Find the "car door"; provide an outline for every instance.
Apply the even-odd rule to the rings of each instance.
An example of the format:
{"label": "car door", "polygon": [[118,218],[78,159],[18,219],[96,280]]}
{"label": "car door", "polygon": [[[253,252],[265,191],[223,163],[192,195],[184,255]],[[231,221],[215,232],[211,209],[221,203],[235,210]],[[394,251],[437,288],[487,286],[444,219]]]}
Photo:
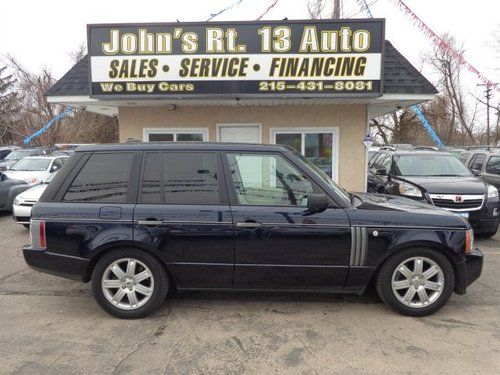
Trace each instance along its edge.
{"label": "car door", "polygon": [[232,288],[234,261],[234,230],[219,153],[215,152],[171,151],[151,151],[144,154],[142,179],[138,203],[134,212],[134,240],[150,248],[164,260],[179,289],[194,288]]}
{"label": "car door", "polygon": [[324,193],[309,175],[302,170],[283,154],[277,153],[227,152],[224,158],[233,218],[235,225],[235,269],[234,284],[235,288],[254,289],[282,289],[305,290],[342,289],[344,285],[348,270],[350,251],[351,232],[348,217],[344,209],[332,207],[320,212],[309,212],[307,205],[308,196],[313,193]]}
{"label": "car door", "polygon": [[487,161],[485,166],[484,171],[481,176],[485,181],[499,188],[500,188],[500,156],[495,155],[491,155]]}

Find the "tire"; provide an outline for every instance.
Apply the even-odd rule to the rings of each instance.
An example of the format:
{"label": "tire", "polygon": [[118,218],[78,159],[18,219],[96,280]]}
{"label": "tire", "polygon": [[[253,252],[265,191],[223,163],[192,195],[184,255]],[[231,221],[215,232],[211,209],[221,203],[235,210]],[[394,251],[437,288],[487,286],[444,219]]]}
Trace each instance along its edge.
{"label": "tire", "polygon": [[[426,248],[409,248],[396,253],[383,263],[378,273],[376,281],[376,291],[384,303],[403,315],[419,317],[432,314],[439,310],[447,303],[453,292],[455,283],[455,276],[453,268],[447,257],[437,250]],[[423,272],[414,269],[421,263]],[[428,302],[423,302],[426,295]],[[424,275],[431,276],[425,279]],[[406,266],[406,270],[400,266]]]}
{"label": "tire", "polygon": [[93,271],[91,286],[96,301],[105,311],[114,316],[123,319],[136,319],[146,317],[160,308],[169,290],[169,281],[165,269],[157,259],[151,255],[135,248],[121,248],[104,255],[97,263]]}
{"label": "tire", "polygon": [[494,230],[488,232],[478,233],[477,236],[479,238],[490,238],[494,236],[497,233],[498,229],[498,223],[497,223]]}

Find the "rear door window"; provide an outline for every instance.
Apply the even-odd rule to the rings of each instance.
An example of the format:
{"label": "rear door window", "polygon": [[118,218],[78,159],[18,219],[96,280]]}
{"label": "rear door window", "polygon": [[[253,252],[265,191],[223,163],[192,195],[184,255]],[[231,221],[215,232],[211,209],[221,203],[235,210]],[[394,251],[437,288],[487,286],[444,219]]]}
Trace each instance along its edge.
{"label": "rear door window", "polygon": [[469,163],[469,168],[473,170],[481,170],[482,167],[485,160],[485,155],[483,154],[478,154],[474,155]]}
{"label": "rear door window", "polygon": [[122,203],[126,202],[129,182],[131,170],[134,154],[130,152],[123,152],[119,153],[98,153],[92,154],[71,184],[64,196],[63,201],[70,202],[111,202]]}
{"label": "rear door window", "polygon": [[146,152],[141,191],[141,203],[186,204],[218,204],[222,203],[218,171],[218,154],[211,152]]}
{"label": "rear door window", "polygon": [[488,161],[486,167],[486,173],[498,175],[500,175],[500,156],[491,156]]}

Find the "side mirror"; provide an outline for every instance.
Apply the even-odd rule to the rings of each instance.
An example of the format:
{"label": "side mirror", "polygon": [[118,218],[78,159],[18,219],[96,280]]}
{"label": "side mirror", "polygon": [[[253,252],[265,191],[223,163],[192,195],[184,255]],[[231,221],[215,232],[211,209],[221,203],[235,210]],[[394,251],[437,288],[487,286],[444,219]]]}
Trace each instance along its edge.
{"label": "side mirror", "polygon": [[319,212],[323,211],[327,209],[329,205],[329,201],[328,197],[324,194],[310,193],[308,197],[307,207],[310,212]]}
{"label": "side mirror", "polygon": [[9,166],[6,167],[6,170],[10,170],[11,168],[10,164]]}
{"label": "side mirror", "polygon": [[387,170],[385,169],[380,169],[376,170],[376,175],[381,176],[387,176],[388,174]]}
{"label": "side mirror", "polygon": [[4,173],[0,172],[0,180],[3,181],[7,179],[7,177]]}
{"label": "side mirror", "polygon": [[51,168],[50,172],[52,173],[53,172],[57,171],[59,169],[57,165],[53,165]]}
{"label": "side mirror", "polygon": [[479,176],[481,172],[480,170],[476,169],[471,169],[471,171],[475,176]]}

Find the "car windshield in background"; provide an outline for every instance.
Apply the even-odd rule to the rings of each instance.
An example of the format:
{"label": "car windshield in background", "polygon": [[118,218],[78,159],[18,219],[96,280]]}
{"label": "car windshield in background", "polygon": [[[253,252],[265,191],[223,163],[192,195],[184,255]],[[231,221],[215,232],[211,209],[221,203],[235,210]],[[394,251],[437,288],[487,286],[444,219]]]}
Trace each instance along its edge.
{"label": "car windshield in background", "polygon": [[50,163],[50,159],[42,159],[34,158],[32,159],[23,159],[16,163],[11,169],[11,170],[16,171],[46,171]]}
{"label": "car windshield in background", "polygon": [[395,165],[394,167],[395,175],[404,176],[413,176],[444,177],[471,176],[470,172],[456,157],[449,155],[400,155],[395,157]]}
{"label": "car windshield in background", "polygon": [[9,155],[6,156],[4,160],[19,160],[23,158],[31,155],[32,153],[31,151],[17,150],[16,151],[12,151]]}

